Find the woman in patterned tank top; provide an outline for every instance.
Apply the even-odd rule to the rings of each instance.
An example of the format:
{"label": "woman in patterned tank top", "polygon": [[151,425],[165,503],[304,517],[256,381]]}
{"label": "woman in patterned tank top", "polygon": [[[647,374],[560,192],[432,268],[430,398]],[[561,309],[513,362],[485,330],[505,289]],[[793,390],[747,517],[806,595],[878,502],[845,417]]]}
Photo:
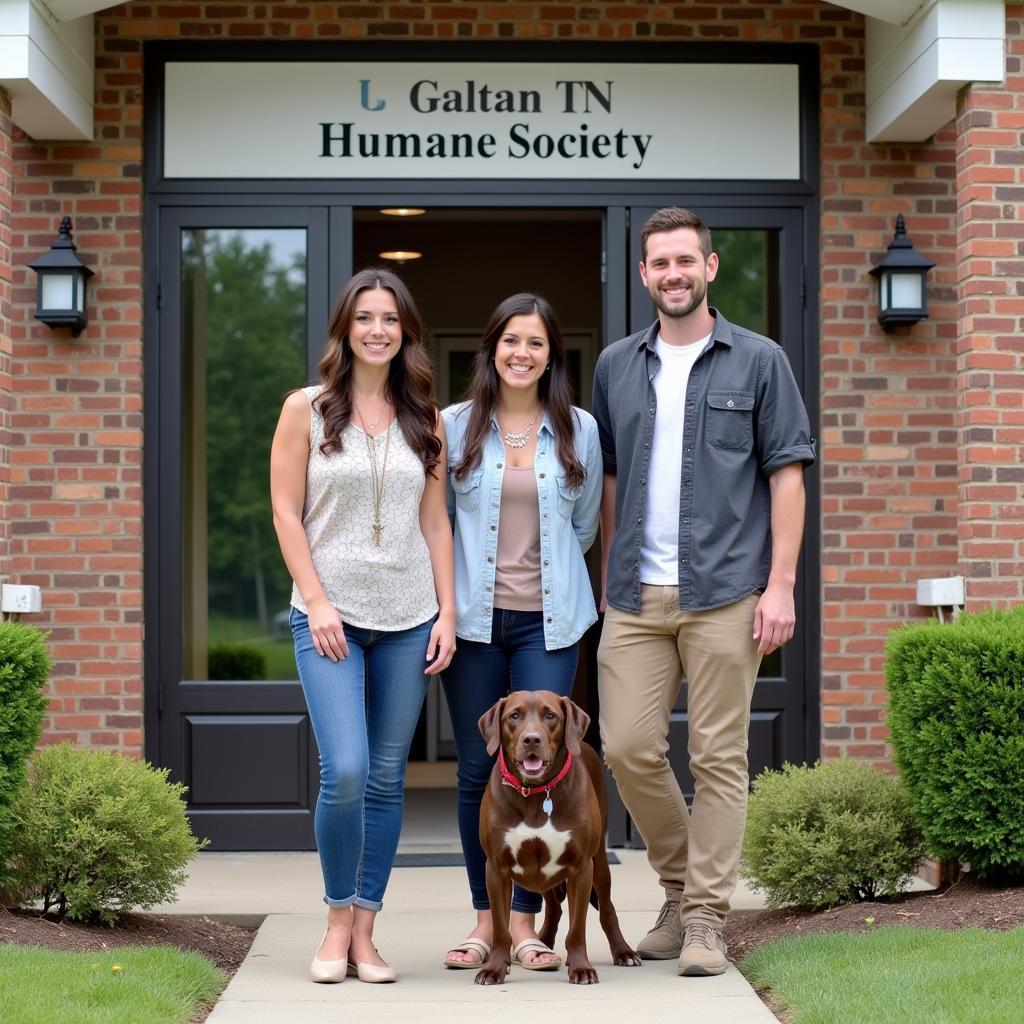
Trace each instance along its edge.
{"label": "woman in patterned tank top", "polygon": [[406,761],[430,677],[448,666],[455,646],[452,537],[445,502],[446,443],[443,423],[432,401],[432,375],[420,317],[404,282],[385,268],[358,272],[340,292],[319,366],[320,386],[297,390],[286,398],[271,451],[271,491],[275,528],[294,585],[291,618],[298,670],[320,754],[321,783],[314,826],[324,879],[327,929],[309,970],[314,982],[342,982],[349,973],[366,982],[393,982],[397,976],[373,946],[373,929],[392,867],[401,829]]}

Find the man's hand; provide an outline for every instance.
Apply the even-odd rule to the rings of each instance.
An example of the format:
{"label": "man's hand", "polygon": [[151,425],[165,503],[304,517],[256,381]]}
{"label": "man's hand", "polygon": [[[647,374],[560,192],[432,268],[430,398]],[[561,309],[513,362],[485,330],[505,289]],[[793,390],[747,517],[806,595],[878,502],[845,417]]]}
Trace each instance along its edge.
{"label": "man's hand", "polygon": [[793,637],[796,618],[792,586],[769,584],[755,607],[753,626],[753,639],[758,642],[757,652],[762,656],[772,653]]}

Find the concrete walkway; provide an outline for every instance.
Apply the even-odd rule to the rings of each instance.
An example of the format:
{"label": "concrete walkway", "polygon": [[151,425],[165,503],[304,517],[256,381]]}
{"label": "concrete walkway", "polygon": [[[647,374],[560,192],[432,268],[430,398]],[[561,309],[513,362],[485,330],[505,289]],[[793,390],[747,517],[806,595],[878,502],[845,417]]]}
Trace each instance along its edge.
{"label": "concrete walkway", "polygon": [[[479,1024],[498,1012],[510,1024],[551,1016],[562,1024],[614,1024],[634,1020],[657,1024],[687,1020],[710,1024],[777,1024],[736,968],[717,978],[680,978],[674,961],[647,962],[640,968],[614,968],[595,912],[588,915],[588,951],[602,978],[599,986],[570,986],[564,968],[556,973],[527,972],[515,966],[505,984],[488,989],[473,984],[474,972],[445,970],[440,964],[444,951],[466,935],[473,921],[462,867],[395,868],[375,932],[376,945],[400,973],[397,985],[367,985],[352,977],[340,985],[315,985],[308,980],[307,968],[324,928],[319,865],[315,853],[265,854],[203,853],[197,857],[176,903],[156,908],[161,913],[200,914],[246,922],[265,916],[249,955],[210,1016],[208,1024],[334,1024],[350,1018],[364,1024],[425,1022],[451,1024]],[[662,898],[643,852],[619,850],[621,864],[612,866],[613,894],[625,935],[635,943],[652,924]],[[733,902],[738,911],[760,908],[760,900],[742,888]],[[556,946],[561,954],[567,923],[564,916]],[[416,852],[416,847],[403,843],[402,852]]]}

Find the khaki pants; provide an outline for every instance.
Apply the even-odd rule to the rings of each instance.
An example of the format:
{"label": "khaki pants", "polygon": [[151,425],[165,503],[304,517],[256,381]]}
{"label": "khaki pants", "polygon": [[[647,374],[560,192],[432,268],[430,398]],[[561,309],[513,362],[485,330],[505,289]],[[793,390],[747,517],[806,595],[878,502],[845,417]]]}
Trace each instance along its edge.
{"label": "khaki pants", "polygon": [[[665,890],[682,890],[680,917],[684,926],[691,920],[702,920],[718,928],[724,924],[736,882],[737,865],[744,832],[748,786],[747,751],[751,696],[761,658],[752,637],[754,610],[760,595],[754,594],[730,606],[699,612],[679,611],[677,587],[643,585],[639,615],[608,607],[598,653],[601,736],[606,760],[626,806],[648,848],[648,857]],[[690,814],[667,757],[669,718],[685,675],[688,683],[688,751],[696,790]]]}

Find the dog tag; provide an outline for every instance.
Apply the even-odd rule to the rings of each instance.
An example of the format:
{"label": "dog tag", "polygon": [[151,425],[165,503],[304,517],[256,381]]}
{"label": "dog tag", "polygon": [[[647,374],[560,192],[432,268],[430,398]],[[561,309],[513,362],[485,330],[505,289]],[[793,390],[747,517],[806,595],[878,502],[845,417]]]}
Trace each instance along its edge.
{"label": "dog tag", "polygon": [[550,793],[546,793],[542,806],[542,810],[550,817],[553,810],[553,803],[550,796]]}

